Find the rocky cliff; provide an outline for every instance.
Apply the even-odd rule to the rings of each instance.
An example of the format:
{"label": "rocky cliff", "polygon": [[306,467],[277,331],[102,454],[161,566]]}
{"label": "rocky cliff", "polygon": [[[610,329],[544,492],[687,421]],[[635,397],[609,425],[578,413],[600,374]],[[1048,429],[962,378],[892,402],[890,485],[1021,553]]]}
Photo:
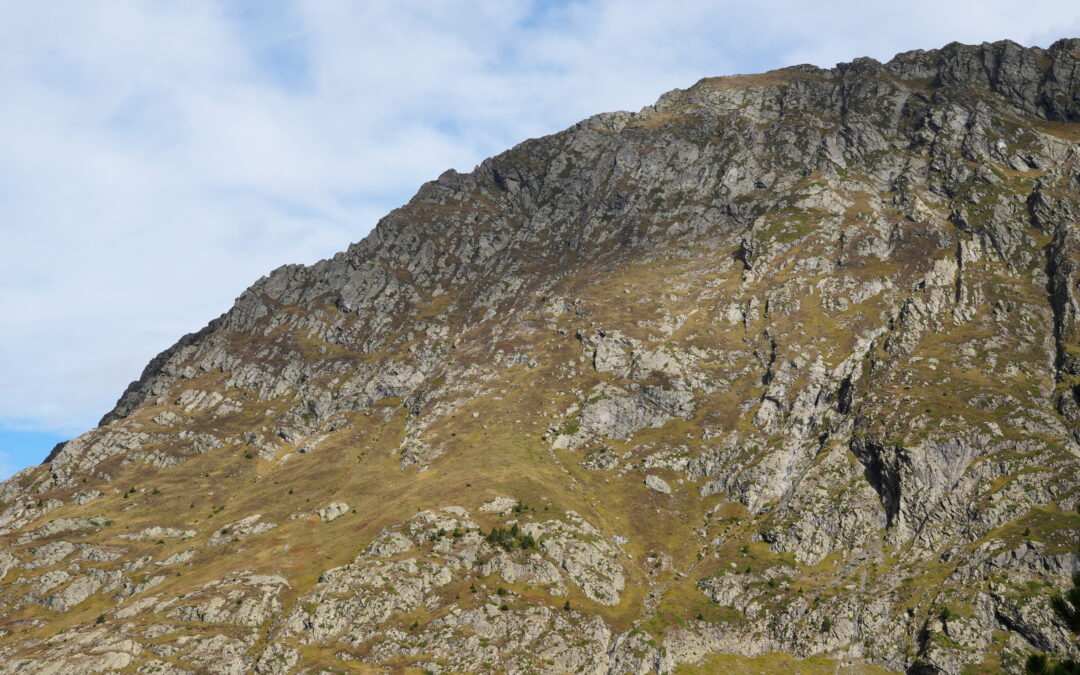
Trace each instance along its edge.
{"label": "rocky cliff", "polygon": [[597,115],[553,136],[528,141],[464,174],[447,171],[345,252],[311,266],[284,266],[252,285],[228,312],[154,359],[99,425],[0,486],[0,672],[277,673],[348,671],[665,673],[800,667],[805,672],[1018,672],[1034,650],[1080,656],[1048,601],[1080,566],[1080,40],[1063,40],[1044,50],[1006,42],[904,53],[885,64],[864,58],[826,70],[810,66],[701,81],[641,111]]}

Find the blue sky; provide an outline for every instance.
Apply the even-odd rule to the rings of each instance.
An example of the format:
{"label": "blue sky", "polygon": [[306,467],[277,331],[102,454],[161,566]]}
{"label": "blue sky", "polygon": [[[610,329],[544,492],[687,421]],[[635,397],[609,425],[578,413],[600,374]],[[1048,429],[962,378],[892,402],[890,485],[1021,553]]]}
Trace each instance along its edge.
{"label": "blue sky", "polygon": [[227,309],[244,287],[280,264],[317,261],[362,238],[380,217],[448,167],[468,171],[484,158],[527,138],[551,133],[599,111],[642,108],[671,88],[688,86],[701,77],[764,70],[804,62],[827,66],[865,54],[885,61],[898,51],[1004,38],[1045,46],[1058,37],[1080,35],[1080,11],[1074,2],[705,2],[693,0],[677,3],[582,0],[515,2],[505,0],[176,2],[54,0],[0,5],[0,123],[6,132],[0,140],[0,317],[0,477],[42,459],[53,444],[91,428],[154,354]]}
{"label": "blue sky", "polygon": [[3,448],[3,454],[0,458],[0,476],[8,476],[27,465],[39,463],[47,456],[49,451],[58,443],[68,439],[66,435],[50,431],[43,431],[0,429],[0,448]]}

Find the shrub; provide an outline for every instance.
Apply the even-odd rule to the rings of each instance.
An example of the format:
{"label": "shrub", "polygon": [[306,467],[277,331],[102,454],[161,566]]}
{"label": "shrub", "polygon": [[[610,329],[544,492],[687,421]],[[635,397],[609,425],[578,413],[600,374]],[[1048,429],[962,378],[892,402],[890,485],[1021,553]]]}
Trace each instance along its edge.
{"label": "shrub", "polygon": [[499,546],[508,551],[512,551],[515,547],[524,549],[534,547],[536,544],[534,538],[529,535],[522,535],[520,529],[516,523],[511,528],[507,529],[496,527],[485,537],[486,541],[493,546]]}
{"label": "shrub", "polygon": [[1063,594],[1055,595],[1051,600],[1051,606],[1055,613],[1072,632],[1080,634],[1080,571],[1072,576],[1073,587]]}
{"label": "shrub", "polygon": [[1026,661],[1025,668],[1028,673],[1036,674],[1040,674],[1045,672],[1048,664],[1046,655],[1042,654],[1031,654]]}

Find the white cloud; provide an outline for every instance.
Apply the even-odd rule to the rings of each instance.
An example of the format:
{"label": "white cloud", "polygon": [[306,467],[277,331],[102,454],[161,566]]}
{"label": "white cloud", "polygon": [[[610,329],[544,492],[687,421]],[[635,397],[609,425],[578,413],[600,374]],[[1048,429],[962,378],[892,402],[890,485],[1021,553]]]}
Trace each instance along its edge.
{"label": "white cloud", "polygon": [[872,8],[856,2],[556,2],[297,2],[293,3],[129,2],[71,2],[7,3],[0,11],[0,126],[5,130],[0,147],[0,308],[6,329],[0,333],[0,425],[77,432],[94,423],[153,354],[221,312],[252,280],[283,263],[316,261],[363,237],[377,218],[448,167],[469,170],[484,157],[530,136],[549,133],[597,111],[646,106],[664,91],[710,75],[751,72],[805,61],[825,66],[866,54],[885,60],[896,51],[1002,38],[1043,43],[1080,28],[1072,2],[893,3]]}

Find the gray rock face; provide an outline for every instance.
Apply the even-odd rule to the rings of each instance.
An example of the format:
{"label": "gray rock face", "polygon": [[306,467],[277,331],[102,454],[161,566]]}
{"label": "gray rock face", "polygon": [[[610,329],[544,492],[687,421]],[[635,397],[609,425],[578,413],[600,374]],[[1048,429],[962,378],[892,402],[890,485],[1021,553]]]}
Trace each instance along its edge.
{"label": "gray rock face", "polygon": [[804,65],[760,75],[705,79],[640,111],[600,114],[552,136],[525,142],[464,174],[449,170],[381,221],[370,237],[315,265],[279,267],[243,293],[228,312],[156,357],[94,430],[57,446],[43,466],[24,470],[0,486],[0,672],[294,672],[412,668],[434,672],[674,672],[682,663],[731,670],[716,653],[755,657],[768,670],[776,653],[912,672],[1018,671],[1033,650],[1080,658],[1076,641],[1048,604],[1080,568],[1080,177],[1080,40],[1061,40],[1046,50],[999,43],[904,53],[885,64],[864,58],[826,70]]}
{"label": "gray rock face", "polygon": [[688,391],[669,391],[660,387],[646,387],[634,394],[627,394],[621,390],[608,387],[589,400],[577,418],[576,430],[557,436],[553,444],[555,448],[574,448],[592,438],[629,438],[636,432],[649,428],[657,428],[676,418],[689,416],[693,411],[693,394]]}
{"label": "gray rock face", "polygon": [[322,509],[318,509],[316,512],[322,521],[323,522],[330,522],[334,520],[348,512],[349,508],[347,504],[340,502],[335,502]]}
{"label": "gray rock face", "polygon": [[153,539],[172,538],[181,538],[188,539],[193,537],[197,534],[196,530],[182,530],[175,528],[154,526],[133,534],[121,535],[119,536],[125,539],[141,541]]}
{"label": "gray rock face", "polygon": [[278,595],[290,585],[283,577],[240,573],[208,584],[194,594],[188,595],[170,609],[167,616],[176,620],[218,624],[235,624],[240,626],[255,627],[262,625],[281,611],[282,607]]}
{"label": "gray rock face", "polygon": [[254,514],[230,524],[214,532],[207,542],[207,546],[213,547],[222,546],[230,542],[265,532],[277,526],[275,523],[261,522],[262,514]]}
{"label": "gray rock face", "polygon": [[667,482],[658,476],[650,474],[645,477],[645,484],[650,488],[662,494],[671,494],[671,489]]}

